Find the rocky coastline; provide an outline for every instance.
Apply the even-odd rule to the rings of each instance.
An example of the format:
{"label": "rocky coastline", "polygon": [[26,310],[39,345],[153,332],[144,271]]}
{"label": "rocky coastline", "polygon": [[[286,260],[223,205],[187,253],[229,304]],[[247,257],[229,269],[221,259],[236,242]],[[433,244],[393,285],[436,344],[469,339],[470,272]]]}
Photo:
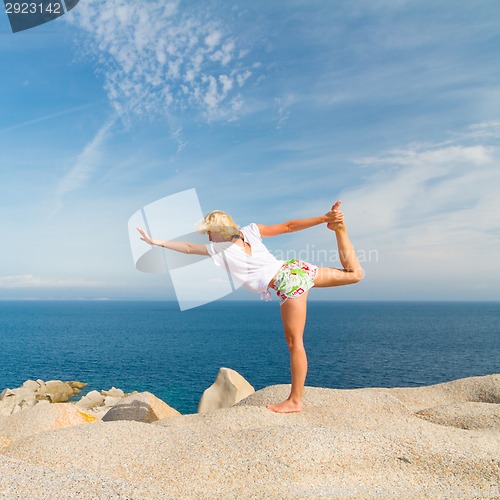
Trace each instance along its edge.
{"label": "rocky coastline", "polygon": [[205,391],[196,414],[183,415],[149,392],[126,393],[116,388],[91,391],[78,399],[80,391],[86,386],[85,382],[28,380],[16,389],[5,388],[0,394],[0,499],[95,498],[127,499],[232,498],[500,498],[500,374],[472,377],[425,387],[338,390],[306,386],[304,393],[304,409],[301,413],[277,414],[265,408],[266,404],[284,399],[289,391],[290,385],[270,386],[256,392],[240,374],[228,368],[221,368],[214,384]]}

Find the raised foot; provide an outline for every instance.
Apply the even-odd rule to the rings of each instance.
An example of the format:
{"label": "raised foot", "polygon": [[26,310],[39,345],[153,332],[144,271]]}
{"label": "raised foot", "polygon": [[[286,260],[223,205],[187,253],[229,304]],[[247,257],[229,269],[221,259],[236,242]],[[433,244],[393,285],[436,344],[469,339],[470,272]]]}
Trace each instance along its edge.
{"label": "raised foot", "polygon": [[332,207],[330,211],[326,214],[329,218],[333,220],[327,224],[327,228],[334,231],[341,229],[345,227],[344,225],[343,214],[339,209],[341,202],[339,199]]}
{"label": "raised foot", "polygon": [[335,231],[343,227],[344,227],[343,222],[342,224],[338,223],[328,223],[327,226],[327,228],[333,231]]}
{"label": "raised foot", "polygon": [[302,403],[295,403],[288,399],[280,403],[267,405],[266,404],[266,408],[272,411],[279,413],[300,413],[302,410]]}

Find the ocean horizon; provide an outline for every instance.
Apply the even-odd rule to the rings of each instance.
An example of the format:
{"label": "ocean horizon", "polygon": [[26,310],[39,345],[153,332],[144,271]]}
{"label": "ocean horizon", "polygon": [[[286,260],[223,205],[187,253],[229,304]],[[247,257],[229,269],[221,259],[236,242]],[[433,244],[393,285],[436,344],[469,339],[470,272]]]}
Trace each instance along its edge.
{"label": "ocean horizon", "polygon": [[[0,366],[0,389],[17,387],[28,379],[80,380],[88,384],[79,397],[90,391],[117,387],[126,391],[150,391],[183,414],[195,413],[203,391],[213,383],[220,367],[237,370],[257,390],[270,385],[290,383],[289,360],[277,302],[245,301],[219,301],[181,312],[176,301],[148,300],[25,300],[0,300],[0,348],[5,360]],[[487,375],[500,372],[500,301],[339,301],[309,301],[304,341],[309,365],[306,386],[348,389],[367,387],[411,387],[434,384],[471,376]]]}

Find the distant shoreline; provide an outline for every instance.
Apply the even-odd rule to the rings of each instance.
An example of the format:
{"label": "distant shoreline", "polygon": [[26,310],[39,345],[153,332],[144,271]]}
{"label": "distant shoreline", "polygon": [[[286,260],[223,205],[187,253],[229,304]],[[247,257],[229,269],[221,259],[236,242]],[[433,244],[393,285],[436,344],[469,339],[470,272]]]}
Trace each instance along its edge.
{"label": "distant shoreline", "polygon": [[[500,303],[500,299],[498,300],[493,299],[489,300],[444,300],[398,299],[376,300],[358,299],[360,300],[334,298],[336,299],[309,299],[308,303],[347,303],[352,304],[357,303],[388,304],[392,303],[403,304],[434,304],[473,303],[477,304]],[[146,302],[169,303],[175,304],[178,302],[173,299],[146,299],[132,298],[128,299],[122,298],[10,298],[0,298],[0,303],[5,302]],[[220,300],[206,304],[199,307],[205,307],[215,303],[219,304],[224,303],[232,304],[255,303],[260,301],[253,299],[247,300]]]}

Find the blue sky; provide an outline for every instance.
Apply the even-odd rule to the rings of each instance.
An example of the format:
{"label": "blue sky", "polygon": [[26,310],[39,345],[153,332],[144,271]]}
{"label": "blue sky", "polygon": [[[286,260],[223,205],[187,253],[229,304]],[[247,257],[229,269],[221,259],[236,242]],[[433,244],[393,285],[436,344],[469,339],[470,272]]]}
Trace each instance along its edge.
{"label": "blue sky", "polygon": [[[500,147],[500,4],[495,0],[471,2],[390,0],[253,2],[129,0],[112,1],[82,0],[73,11],[45,25],[12,35],[6,15],[0,15],[0,145],[2,252],[0,268],[0,298],[174,299],[174,292],[169,277],[138,273],[132,259],[127,228],[128,218],[142,206],[179,191],[196,188],[203,210],[224,209],[242,225],[252,222],[267,224],[324,214],[335,200],[341,198],[349,232],[365,268],[367,278],[357,285],[310,292],[313,300],[500,300]],[[333,235],[323,226],[266,241],[277,256],[299,255],[317,264],[336,266]],[[229,298],[259,300],[258,296],[240,290]]]}

